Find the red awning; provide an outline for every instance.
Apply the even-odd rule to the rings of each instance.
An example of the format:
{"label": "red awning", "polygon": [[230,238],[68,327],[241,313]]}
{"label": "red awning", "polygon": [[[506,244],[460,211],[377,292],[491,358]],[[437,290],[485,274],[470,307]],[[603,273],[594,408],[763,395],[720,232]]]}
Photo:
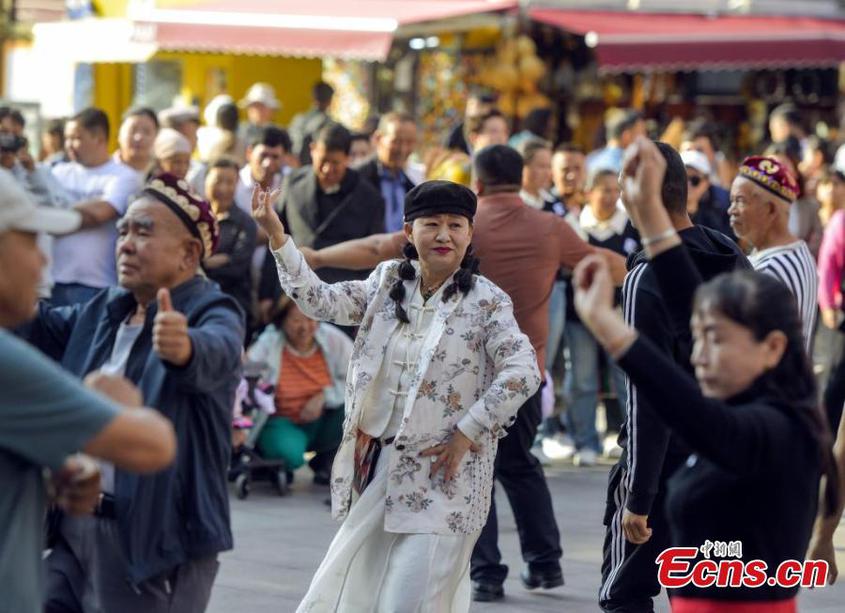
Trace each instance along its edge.
{"label": "red awning", "polygon": [[600,71],[607,72],[749,69],[796,67],[835,67],[845,60],[845,21],[802,17],[748,16],[708,16],[702,15],[536,9],[530,11],[531,18],[587,37],[587,44],[594,47]]}
{"label": "red awning", "polygon": [[386,58],[396,30],[403,25],[467,15],[515,8],[518,0],[322,0],[211,0],[173,8],[142,8],[129,15],[137,25],[137,39],[143,42],[155,42],[161,49],[199,51],[224,51],[232,53],[381,60]]}

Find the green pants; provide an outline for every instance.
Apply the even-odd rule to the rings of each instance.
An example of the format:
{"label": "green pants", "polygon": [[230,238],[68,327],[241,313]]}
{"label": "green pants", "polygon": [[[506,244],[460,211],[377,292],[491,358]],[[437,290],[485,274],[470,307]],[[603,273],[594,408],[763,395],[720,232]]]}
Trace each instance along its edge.
{"label": "green pants", "polygon": [[336,409],[326,409],[320,418],[310,423],[296,424],[284,417],[270,417],[258,439],[259,450],[266,459],[282,459],[289,470],[295,470],[304,464],[304,454],[308,451],[313,451],[319,454],[332,451],[337,448],[341,441],[344,412],[343,407]]}

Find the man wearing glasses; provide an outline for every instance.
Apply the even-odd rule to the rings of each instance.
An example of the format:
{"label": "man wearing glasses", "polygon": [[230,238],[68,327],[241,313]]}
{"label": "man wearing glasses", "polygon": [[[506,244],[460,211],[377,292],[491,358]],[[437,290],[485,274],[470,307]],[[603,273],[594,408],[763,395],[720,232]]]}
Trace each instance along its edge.
{"label": "man wearing glasses", "polygon": [[688,186],[687,197],[687,210],[692,222],[718,231],[735,240],[736,236],[730,226],[728,211],[730,204],[729,192],[723,188],[712,184],[710,177],[712,169],[706,154],[694,149],[689,149],[680,154],[686,170]]}

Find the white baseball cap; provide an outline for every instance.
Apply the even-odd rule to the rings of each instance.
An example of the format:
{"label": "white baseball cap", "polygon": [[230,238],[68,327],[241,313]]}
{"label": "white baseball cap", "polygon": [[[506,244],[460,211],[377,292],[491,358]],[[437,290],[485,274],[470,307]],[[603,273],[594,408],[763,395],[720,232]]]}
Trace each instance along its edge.
{"label": "white baseball cap", "polygon": [[11,172],[5,169],[0,169],[0,233],[13,230],[36,233],[40,232],[52,234],[65,234],[75,231],[81,224],[81,217],[79,212],[48,207],[37,206],[32,198],[20,185]]}
{"label": "white baseball cap", "polygon": [[252,104],[259,103],[263,104],[269,108],[276,110],[280,108],[281,104],[276,97],[275,90],[271,84],[258,82],[252,85],[247,92],[245,96],[239,103],[240,108],[246,108]]}
{"label": "white baseball cap", "polygon": [[685,166],[692,168],[706,177],[709,177],[711,173],[711,166],[709,161],[705,154],[693,149],[691,149],[681,153],[681,158]]}

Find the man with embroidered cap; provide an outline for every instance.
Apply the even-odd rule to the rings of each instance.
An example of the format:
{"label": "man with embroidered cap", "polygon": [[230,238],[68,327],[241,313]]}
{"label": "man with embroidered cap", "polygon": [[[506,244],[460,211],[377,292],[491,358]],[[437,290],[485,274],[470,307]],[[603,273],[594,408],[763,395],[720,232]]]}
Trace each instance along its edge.
{"label": "man with embroidered cap", "polygon": [[799,312],[803,322],[806,345],[809,351],[812,342],[817,314],[816,306],[818,282],[815,261],[806,243],[792,235],[788,228],[790,206],[799,195],[798,182],[776,158],[754,156],[744,159],[731,188],[730,224],[737,236],[749,243],[754,248],[749,258],[755,270],[771,275],[785,284],[795,296]]}
{"label": "man with embroidered cap", "polygon": [[230,415],[235,392],[240,379],[240,360],[244,331],[243,315],[236,302],[200,273],[200,262],[213,253],[219,230],[208,203],[191,194],[185,181],[166,174],[153,177],[119,222],[116,252],[119,287],[103,290],[86,304],[53,310],[42,304],[33,323],[24,332],[27,339],[79,378],[94,370],[125,376],[139,387],[147,405],[155,406],[174,423],[180,453],[174,466],[153,476],[139,477],[103,464],[102,496],[94,518],[62,518],[59,540],[48,559],[48,592],[46,611],[84,611],[88,613],[176,611],[190,613],[205,611],[218,565],[217,554],[232,547],[226,476],[230,453]]}
{"label": "man with embroidered cap", "polygon": [[[152,409],[128,408],[141,405],[140,393],[127,381],[99,373],[86,379],[85,386],[41,353],[12,334],[11,330],[27,322],[33,315],[41,272],[46,262],[35,237],[40,233],[60,234],[74,231],[82,221],[78,212],[38,206],[8,170],[0,169],[0,310],[0,437],[0,535],[0,588],[4,612],[33,613],[43,611],[43,581],[44,515],[48,504],[55,501],[72,514],[90,513],[98,497],[100,477],[96,462],[77,453],[81,450],[95,457],[113,462],[128,470],[156,472],[171,462],[175,454],[175,438],[169,421]],[[94,393],[94,389],[112,398]]]}

